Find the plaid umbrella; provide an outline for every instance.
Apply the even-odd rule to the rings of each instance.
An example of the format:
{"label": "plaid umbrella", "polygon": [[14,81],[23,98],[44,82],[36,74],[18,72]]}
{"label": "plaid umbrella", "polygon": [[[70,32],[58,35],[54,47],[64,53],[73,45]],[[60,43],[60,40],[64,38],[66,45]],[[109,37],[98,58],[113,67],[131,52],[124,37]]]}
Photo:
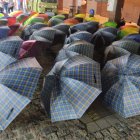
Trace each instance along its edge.
{"label": "plaid umbrella", "polygon": [[86,31],[80,31],[78,32],[77,32],[73,34],[70,35],[66,40],[66,44],[68,44],[75,41],[80,40],[85,40],[83,41],[91,42],[92,38],[92,34]]}
{"label": "plaid umbrella", "polygon": [[3,38],[7,37],[10,30],[11,29],[7,26],[1,26],[0,29],[0,39]]}
{"label": "plaid umbrella", "polygon": [[64,46],[64,47],[63,49],[59,51],[57,58],[56,56],[56,61],[60,61],[64,59],[66,59],[75,55],[82,54],[80,55],[84,55],[92,59],[93,57],[94,49],[94,45],[89,43],[85,41],[76,41],[72,43],[67,46],[68,45]]}
{"label": "plaid umbrella", "polygon": [[51,27],[54,26],[63,22],[63,20],[58,18],[52,18],[48,21],[48,25]]}
{"label": "plaid umbrella", "polygon": [[0,58],[1,56],[0,63],[1,67],[0,68],[0,91],[1,89],[0,96],[0,121],[0,130],[3,130],[7,128],[8,126],[16,117],[30,102],[33,96],[40,74],[42,70],[41,66],[38,63],[35,58],[29,58],[18,61],[15,59],[1,52],[0,53]]}
{"label": "plaid umbrella", "polygon": [[0,40],[0,51],[6,54],[8,54],[13,57],[18,58],[19,58],[19,51],[23,41],[19,36],[11,36]]}
{"label": "plaid umbrella", "polygon": [[102,78],[103,92],[105,93],[104,97],[104,101],[106,104],[108,106],[114,110],[122,116],[126,118],[129,117],[137,115],[140,115],[140,96],[139,92],[140,86],[140,77],[139,79],[140,71],[140,56],[136,55],[132,55],[128,54],[129,55],[126,55],[110,61],[108,61],[104,68],[102,72]]}
{"label": "plaid umbrella", "polygon": [[20,27],[20,24],[16,23],[18,24],[14,24],[9,26],[10,30],[8,35],[10,36],[16,34],[16,33]]}
{"label": "plaid umbrella", "polygon": [[140,34],[131,34],[129,35],[124,37],[123,39],[127,39],[136,41],[136,42],[140,43]]}
{"label": "plaid umbrella", "polygon": [[118,30],[118,29],[111,27],[104,27],[106,28],[101,28],[100,31],[105,31],[111,33],[112,33],[112,34],[117,36]]}
{"label": "plaid umbrella", "polygon": [[43,42],[46,42],[51,44],[53,41],[55,36],[56,30],[50,27],[44,27],[46,28],[42,28],[41,30],[36,31],[30,36],[30,40],[35,40]]}
{"label": "plaid umbrella", "polygon": [[55,26],[53,26],[53,28],[58,30],[63,31],[67,36],[69,34],[69,30],[70,26],[63,23],[59,24]]}
{"label": "plaid umbrella", "polygon": [[97,31],[99,27],[99,23],[97,22],[83,22],[85,23],[80,23],[75,25],[70,28],[70,32],[73,33],[79,31],[87,31],[93,34],[94,33]]}
{"label": "plaid umbrella", "polygon": [[75,56],[67,60],[57,62],[51,72],[46,76],[45,80],[44,87],[41,94],[41,98],[46,111],[51,115],[51,118],[52,122],[66,120],[73,119],[77,119],[81,117],[87,109],[97,97],[101,92],[101,88],[100,69],[100,65],[96,62],[89,58],[82,56]]}

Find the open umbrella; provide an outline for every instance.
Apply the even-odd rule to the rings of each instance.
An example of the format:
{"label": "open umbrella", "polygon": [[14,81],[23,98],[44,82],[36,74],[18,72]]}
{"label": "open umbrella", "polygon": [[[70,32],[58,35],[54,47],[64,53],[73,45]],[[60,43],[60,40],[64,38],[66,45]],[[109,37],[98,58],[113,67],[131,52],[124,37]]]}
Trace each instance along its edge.
{"label": "open umbrella", "polygon": [[78,40],[83,40],[89,42],[91,42],[92,38],[92,34],[86,31],[81,31],[77,32],[73,34],[70,35],[66,40],[66,44],[68,44]]}
{"label": "open umbrella", "polygon": [[6,38],[7,37],[10,30],[11,29],[7,26],[0,26],[0,40],[2,38]]}
{"label": "open umbrella", "polygon": [[104,68],[102,72],[102,81],[104,97],[104,101],[106,105],[114,110],[122,116],[126,118],[129,117],[137,115],[140,115],[140,90],[140,65],[140,56],[136,55],[131,55],[130,54],[114,59],[110,61],[108,61]]}
{"label": "open umbrella", "polygon": [[93,57],[94,49],[94,45],[85,41],[76,41],[68,45],[64,46],[64,47],[63,49],[59,51],[57,58],[56,56],[56,61],[60,61],[66,59],[75,55],[82,54],[80,55],[84,55],[92,59]]}
{"label": "open umbrella", "polygon": [[102,24],[103,27],[111,27],[116,28],[117,27],[117,23],[115,22],[111,22],[109,21]]}
{"label": "open umbrella", "polygon": [[19,51],[23,41],[19,36],[11,36],[0,40],[0,51],[6,54],[8,54],[13,57],[15,58],[19,58]]}
{"label": "open umbrella", "polygon": [[0,96],[0,121],[0,130],[3,130],[7,128],[8,126],[17,116],[30,102],[33,96],[39,77],[42,70],[41,66],[38,63],[35,58],[29,58],[18,61],[15,59],[1,52],[0,53],[0,78],[0,91],[1,89]]}
{"label": "open umbrella", "polygon": [[57,25],[63,22],[63,20],[58,18],[51,18],[48,22],[48,26],[52,27],[53,26]]}
{"label": "open umbrella", "polygon": [[67,60],[57,62],[51,72],[46,76],[43,91],[42,89],[41,98],[45,109],[51,117],[52,122],[65,120],[76,119],[80,118],[84,113],[101,92],[101,88],[100,69],[100,65],[96,62],[89,58],[82,56],[75,56]]}
{"label": "open umbrella", "polygon": [[129,35],[124,37],[123,39],[127,39],[136,41],[136,42],[140,43],[140,34],[131,34]]}

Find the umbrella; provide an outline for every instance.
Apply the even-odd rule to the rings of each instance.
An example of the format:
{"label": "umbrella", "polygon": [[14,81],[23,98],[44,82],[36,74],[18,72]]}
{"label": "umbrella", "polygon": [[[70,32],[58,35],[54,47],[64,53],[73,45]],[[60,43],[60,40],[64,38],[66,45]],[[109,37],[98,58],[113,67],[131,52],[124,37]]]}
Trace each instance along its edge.
{"label": "umbrella", "polygon": [[6,54],[8,54],[13,57],[18,58],[19,58],[19,51],[23,41],[19,36],[11,36],[0,40],[0,52],[2,52]]}
{"label": "umbrella", "polygon": [[78,40],[83,40],[89,42],[91,42],[92,38],[92,34],[86,31],[81,31],[77,32],[73,34],[70,35],[66,40],[66,42],[67,44]]}
{"label": "umbrella", "polygon": [[97,97],[101,92],[101,88],[100,69],[100,65],[96,62],[89,58],[82,56],[75,56],[71,58],[70,59],[57,62],[51,72],[46,76],[44,86],[41,94],[41,98],[45,109],[51,117],[52,122],[65,120],[76,119],[80,118],[84,114],[87,109]]}
{"label": "umbrella", "polygon": [[101,25],[104,27],[111,27],[116,28],[117,27],[117,23],[116,22],[112,22],[108,21],[110,22],[106,22]]}
{"label": "umbrella", "polygon": [[10,30],[8,35],[11,36],[11,35],[15,35],[20,27],[20,24],[16,23],[18,24],[14,24],[9,26]]}
{"label": "umbrella", "polygon": [[63,31],[67,36],[69,34],[69,30],[70,26],[65,24],[66,23],[62,23],[60,24],[59,24],[55,26],[53,26],[53,28],[58,30]]}
{"label": "umbrella", "polygon": [[8,22],[8,26],[12,26],[12,25],[16,24],[16,17],[7,17]]}
{"label": "umbrella", "polygon": [[53,26],[54,26],[63,22],[63,20],[58,18],[51,18],[48,22],[48,26],[52,27]]}
{"label": "umbrella", "polygon": [[8,20],[6,19],[1,18],[0,21],[0,25],[4,26],[8,24]]}
{"label": "umbrella", "polygon": [[0,107],[1,105],[0,112],[0,130],[5,130],[8,126],[17,116],[30,102],[33,96],[35,89],[37,85],[38,80],[42,70],[41,66],[38,63],[35,58],[29,58],[18,61],[15,59],[1,52],[0,53],[0,58],[1,56],[0,62],[1,60],[0,66],[1,64],[0,71],[0,90],[1,88],[0,97]]}
{"label": "umbrella", "polygon": [[140,56],[136,55],[133,54],[133,55],[128,54],[126,55],[110,61],[108,61],[104,68],[102,72],[102,81],[104,97],[104,101],[107,106],[111,108],[125,118],[130,117],[137,115],[140,115],[140,90],[139,92],[140,86],[140,77],[139,79],[140,71]]}
{"label": "umbrella", "polygon": [[101,28],[100,31],[105,31],[111,33],[112,33],[112,34],[117,36],[118,30],[118,29],[111,27],[104,27],[106,28]]}
{"label": "umbrella", "polygon": [[95,33],[94,34],[91,42],[95,45],[95,50],[99,51],[100,50],[104,50],[105,48],[106,47],[110,45],[114,40],[115,42],[116,37],[117,36],[107,31],[103,31],[102,29],[100,30],[99,30]]}
{"label": "umbrella", "polygon": [[72,25],[78,24],[80,22],[78,20],[73,18],[69,18],[69,19],[64,20],[64,23],[71,26]]}
{"label": "umbrella", "polygon": [[140,43],[140,34],[131,34],[129,35],[124,37],[123,39],[127,39],[136,41],[136,42]]}
{"label": "umbrella", "polygon": [[60,61],[64,59],[66,59],[75,55],[82,54],[80,55],[84,55],[92,59],[93,57],[94,49],[94,45],[85,41],[76,41],[68,45],[64,46],[65,47],[61,50],[60,50],[56,59],[56,61]]}
{"label": "umbrella", "polygon": [[63,20],[65,19],[65,15],[64,15],[58,14],[60,15],[53,16],[53,18],[57,18]]}
{"label": "umbrella", "polygon": [[7,26],[1,26],[0,29],[0,40],[2,38],[6,38],[7,37],[10,30],[11,29]]}
{"label": "umbrella", "polygon": [[73,33],[77,32],[78,31],[87,31],[93,34],[94,33],[98,30],[99,26],[99,23],[97,22],[83,22],[85,23],[80,23],[75,25],[70,28],[70,32]]}

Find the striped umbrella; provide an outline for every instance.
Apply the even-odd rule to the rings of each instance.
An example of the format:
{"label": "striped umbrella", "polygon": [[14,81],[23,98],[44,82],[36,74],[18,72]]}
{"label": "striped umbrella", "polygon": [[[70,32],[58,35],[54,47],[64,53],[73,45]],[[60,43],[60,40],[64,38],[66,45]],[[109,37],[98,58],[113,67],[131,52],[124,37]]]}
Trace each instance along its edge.
{"label": "striped umbrella", "polygon": [[75,56],[67,60],[57,62],[49,74],[45,77],[45,81],[43,89],[41,94],[41,98],[45,109],[50,116],[52,121],[53,122],[65,120],[76,119],[81,118],[82,116],[88,108],[101,92],[101,84],[100,69],[100,65],[96,62],[89,58],[82,56]]}
{"label": "striped umbrella", "polygon": [[136,41],[136,42],[140,43],[140,34],[131,34],[129,35],[124,37],[123,39],[127,39]]}
{"label": "striped umbrella", "polygon": [[80,55],[84,55],[92,59],[93,57],[94,49],[94,45],[85,41],[76,41],[72,43],[67,46],[66,46],[61,50],[59,52],[57,58],[56,56],[56,61],[60,61],[66,59],[75,55],[82,54]]}
{"label": "striped umbrella", "polygon": [[37,62],[35,58],[31,58],[23,59],[19,61],[1,52],[0,53],[0,91],[1,89],[0,96],[0,106],[1,104],[0,111],[0,130],[5,130],[8,126],[19,114],[26,106],[30,103],[36,88],[40,74],[41,74],[42,69],[38,62]]}
{"label": "striped umbrella", "polygon": [[128,118],[126,117],[131,117],[136,115],[140,115],[140,91],[140,77],[140,56],[127,54],[128,55],[125,55],[116,59],[114,59],[110,61],[108,61],[104,68],[102,72],[102,83],[103,87],[104,99],[105,104],[123,117]]}

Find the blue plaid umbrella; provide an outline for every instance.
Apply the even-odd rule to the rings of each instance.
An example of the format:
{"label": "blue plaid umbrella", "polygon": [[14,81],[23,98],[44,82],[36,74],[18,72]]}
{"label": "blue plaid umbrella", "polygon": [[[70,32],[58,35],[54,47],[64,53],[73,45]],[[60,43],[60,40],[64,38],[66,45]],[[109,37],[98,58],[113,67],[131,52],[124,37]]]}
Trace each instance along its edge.
{"label": "blue plaid umbrella", "polygon": [[105,31],[113,34],[117,36],[118,30],[117,28],[109,27],[104,27],[106,28],[102,28],[98,31]]}
{"label": "blue plaid umbrella", "polygon": [[105,60],[109,60],[117,58],[126,54],[130,54],[131,53],[138,54],[139,56],[140,52],[140,43],[138,43],[132,40],[119,40],[121,41],[116,41],[111,44],[113,45],[110,45],[110,46],[106,48],[105,53]]}
{"label": "blue plaid umbrella", "polygon": [[75,25],[71,27],[70,28],[70,33],[74,33],[78,31],[87,31],[93,34],[94,33],[98,30],[99,26],[99,23],[97,22],[83,22],[85,23],[80,23]]}
{"label": "blue plaid umbrella", "polygon": [[60,60],[66,59],[75,55],[79,54],[84,55],[92,59],[93,57],[94,49],[94,45],[85,41],[76,41],[68,45],[64,46],[64,47],[63,49],[59,51],[57,58],[56,56],[56,61],[62,61]]}
{"label": "blue plaid umbrella", "polygon": [[77,32],[73,34],[71,34],[66,40],[67,45],[68,44],[75,41],[79,40],[83,40],[89,42],[91,42],[92,38],[92,34],[86,31],[80,31],[78,32]]}
{"label": "blue plaid umbrella", "polygon": [[53,41],[55,36],[56,30],[50,27],[45,27],[47,28],[44,28],[38,31],[36,31],[30,36],[30,40],[35,40],[43,42],[47,42],[52,43]]}
{"label": "blue plaid umbrella", "polygon": [[3,38],[7,37],[10,30],[11,29],[7,26],[1,26],[0,29],[0,39]]}
{"label": "blue plaid umbrella", "polygon": [[6,54],[8,54],[13,57],[18,58],[19,58],[19,51],[21,46],[23,42],[23,41],[20,37],[16,36],[11,36],[0,40],[0,51]]}
{"label": "blue plaid umbrella", "polygon": [[107,106],[111,108],[125,118],[137,115],[140,115],[140,90],[139,92],[140,86],[140,61],[140,56],[127,54],[128,55],[126,55],[110,61],[108,61],[104,68],[102,72],[102,81],[104,97],[104,101]]}
{"label": "blue plaid umbrella", "polygon": [[41,66],[38,63],[35,58],[29,58],[18,61],[14,58],[1,52],[0,53],[0,91],[1,89],[0,96],[0,130],[3,130],[7,128],[8,126],[16,117],[30,102],[33,96],[40,74],[42,70]]}
{"label": "blue plaid umbrella", "polygon": [[131,34],[129,35],[124,37],[123,39],[127,39],[136,41],[136,42],[140,43],[140,34]]}
{"label": "blue plaid umbrella", "polygon": [[53,26],[53,28],[58,30],[63,31],[67,36],[69,34],[69,30],[70,26],[65,24],[66,23],[62,23],[60,24],[59,24],[55,26]]}
{"label": "blue plaid umbrella", "polygon": [[101,85],[100,70],[100,66],[98,63],[87,57],[81,56],[75,56],[69,59],[57,62],[49,74],[46,76],[44,86],[41,94],[41,98],[45,109],[47,112],[51,117],[52,122],[65,120],[76,119],[80,118],[84,113],[101,92]]}

